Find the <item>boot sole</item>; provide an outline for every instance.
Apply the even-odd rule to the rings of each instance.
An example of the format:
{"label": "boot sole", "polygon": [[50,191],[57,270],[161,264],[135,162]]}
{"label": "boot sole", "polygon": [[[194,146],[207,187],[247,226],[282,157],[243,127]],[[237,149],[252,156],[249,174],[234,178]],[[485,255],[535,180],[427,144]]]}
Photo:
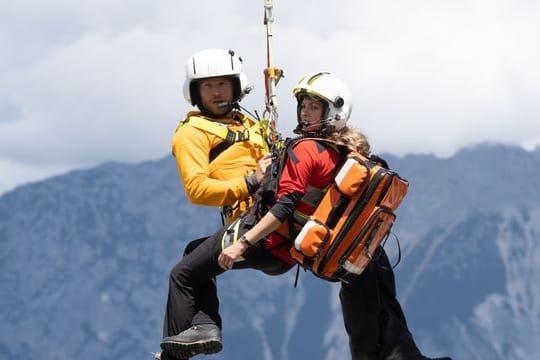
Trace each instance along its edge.
{"label": "boot sole", "polygon": [[184,343],[172,341],[165,341],[161,342],[161,347],[164,351],[178,359],[186,359],[194,356],[198,354],[212,354],[220,352],[222,349],[222,342],[216,339],[206,340],[190,343]]}

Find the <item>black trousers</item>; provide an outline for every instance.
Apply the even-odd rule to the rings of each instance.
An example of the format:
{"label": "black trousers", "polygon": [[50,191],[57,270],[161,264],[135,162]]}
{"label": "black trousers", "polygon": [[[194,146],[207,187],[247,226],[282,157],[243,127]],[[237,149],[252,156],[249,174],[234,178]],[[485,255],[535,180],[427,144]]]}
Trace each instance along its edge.
{"label": "black trousers", "polygon": [[394,360],[411,360],[422,359],[422,356],[409,330],[401,307],[396,297],[395,277],[387,256],[384,250],[380,248],[380,256],[369,264],[361,275],[356,277],[347,283],[343,282],[340,291],[340,298],[345,327],[348,334],[352,360],[373,360],[377,359]]}
{"label": "black trousers", "polygon": [[[196,324],[214,324],[221,328],[221,318],[219,314],[219,301],[217,296],[216,277],[225,271],[218,265],[218,257],[222,250],[221,245],[221,240],[224,229],[212,236],[195,240],[189,243],[180,262],[174,266],[170,272],[169,281],[169,288],[163,332],[164,337],[176,335],[181,332]],[[264,272],[270,275],[279,275],[288,271],[292,266],[285,263],[273,255],[263,247],[263,240],[248,249],[243,255],[245,261],[235,263],[233,269],[253,268]]]}
{"label": "black trousers", "polygon": [[[350,350],[353,360],[373,360],[377,359],[396,360],[412,360],[421,359],[421,355],[407,326],[404,314],[396,297],[395,278],[386,254],[382,251],[381,256],[370,264],[363,273],[347,283],[342,283],[340,297],[345,327],[349,337]],[[219,267],[217,259],[221,251],[221,238],[223,230],[212,236],[195,240],[187,245],[182,259],[170,272],[168,297],[163,332],[164,337],[175,335],[196,324],[214,324],[222,328],[215,277],[225,271]],[[253,268],[271,275],[279,275],[288,271],[291,267],[268,252],[260,242],[248,249],[243,256],[247,260],[235,264],[233,269]]]}

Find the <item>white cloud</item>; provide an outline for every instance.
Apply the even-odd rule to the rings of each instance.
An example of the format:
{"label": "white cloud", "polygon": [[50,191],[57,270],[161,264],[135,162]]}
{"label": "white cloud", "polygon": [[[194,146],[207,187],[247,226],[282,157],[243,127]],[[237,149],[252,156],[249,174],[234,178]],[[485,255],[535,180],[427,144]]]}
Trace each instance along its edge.
{"label": "white cloud", "polygon": [[12,190],[17,186],[31,182],[39,181],[53,175],[67,172],[68,168],[60,166],[59,167],[49,166],[40,166],[32,165],[28,166],[21,163],[16,163],[0,159],[0,195],[4,192]]}
{"label": "white cloud", "polygon": [[[243,101],[248,109],[263,110],[263,90],[262,71],[265,65],[265,39],[262,2],[200,0],[196,3],[170,0],[146,1],[79,1],[17,2],[8,0],[0,15],[0,158],[3,164],[2,183],[25,182],[24,175],[6,181],[7,164],[41,173],[41,169],[63,169],[93,165],[107,160],[136,161],[163,156],[168,153],[170,139],[179,118],[189,109],[181,94],[184,62],[191,53],[207,47],[233,48],[245,58],[246,71],[256,90]],[[540,85],[539,5],[535,1],[486,0],[445,2],[424,0],[408,1],[357,1],[349,0],[331,4],[324,1],[276,1],[274,31],[275,65],[285,70],[285,77],[278,86],[280,117],[277,125],[288,135],[295,123],[295,108],[290,91],[298,78],[311,70],[328,70],[343,78],[351,85],[354,95],[353,125],[367,133],[376,151],[401,154],[416,152],[450,155],[461,146],[484,141],[518,143],[530,148],[540,143],[540,106],[537,101]]]}

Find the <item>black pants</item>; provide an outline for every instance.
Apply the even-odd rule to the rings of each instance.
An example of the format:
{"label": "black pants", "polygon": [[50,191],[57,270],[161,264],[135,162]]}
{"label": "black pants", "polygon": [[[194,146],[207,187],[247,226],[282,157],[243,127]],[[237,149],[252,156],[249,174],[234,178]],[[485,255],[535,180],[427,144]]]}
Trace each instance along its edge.
{"label": "black pants", "polygon": [[[222,230],[212,236],[195,240],[187,244],[183,259],[174,266],[170,273],[169,284],[169,290],[166,309],[163,333],[164,337],[173,336],[196,324],[214,324],[221,328],[221,318],[219,314],[219,301],[217,295],[216,281],[215,277],[225,271],[218,264],[218,257],[222,250],[221,245]],[[263,246],[263,240],[248,249],[243,255],[245,261],[235,263],[233,269],[251,268],[259,270],[271,275],[279,275],[288,271],[292,266],[283,262],[266,250]]]}
{"label": "black pants", "polygon": [[406,320],[401,307],[396,297],[395,278],[386,254],[381,247],[381,253],[377,260],[371,262],[360,276],[356,277],[348,283],[343,282],[340,291],[340,298],[346,331],[349,336],[349,344],[353,360],[373,360],[377,359],[394,360],[412,360],[421,359],[422,357],[407,326]]}
{"label": "black pants", "polygon": [[[346,283],[342,283],[340,298],[346,331],[348,334],[352,360],[373,360],[377,359],[398,360],[415,360],[422,357],[409,331],[400,305],[396,298],[395,278],[384,250],[376,261],[372,262],[361,275]],[[163,332],[164,337],[176,335],[195,324],[215,324],[221,328],[221,322],[215,277],[225,271],[218,266],[217,258],[221,252],[221,241],[222,231],[210,237],[195,240],[187,245],[183,259],[170,271],[169,290]],[[259,270],[271,275],[278,275],[287,272],[291,267],[269,253],[260,242],[247,250],[244,255],[245,261],[235,264],[234,269],[251,268]]]}

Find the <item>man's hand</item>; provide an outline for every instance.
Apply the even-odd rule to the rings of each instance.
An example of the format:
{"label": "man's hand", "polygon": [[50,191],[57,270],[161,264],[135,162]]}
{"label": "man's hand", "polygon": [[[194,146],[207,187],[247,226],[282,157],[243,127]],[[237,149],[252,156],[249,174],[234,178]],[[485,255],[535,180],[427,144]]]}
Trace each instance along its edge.
{"label": "man's hand", "polygon": [[271,165],[272,161],[272,157],[270,153],[266,153],[258,162],[257,167],[255,174],[256,180],[257,178],[258,183],[262,183],[261,182],[264,177],[269,166]]}

